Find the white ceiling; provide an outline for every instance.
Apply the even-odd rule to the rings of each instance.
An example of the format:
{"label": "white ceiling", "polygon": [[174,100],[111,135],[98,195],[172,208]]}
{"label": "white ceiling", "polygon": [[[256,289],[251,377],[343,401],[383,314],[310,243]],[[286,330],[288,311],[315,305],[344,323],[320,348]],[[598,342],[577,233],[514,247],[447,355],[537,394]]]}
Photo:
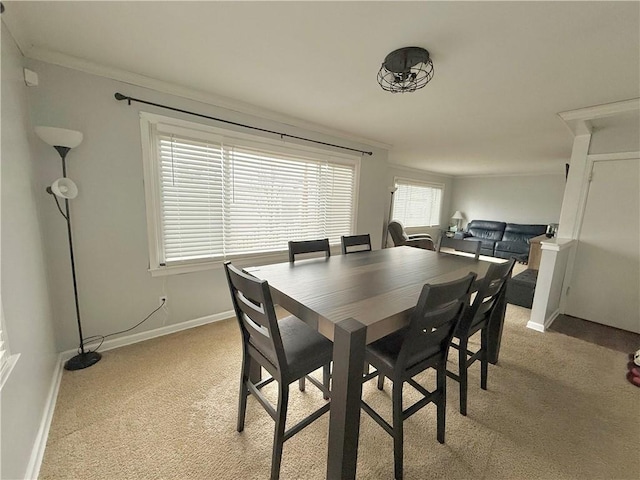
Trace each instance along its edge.
{"label": "white ceiling", "polygon": [[[355,136],[391,145],[390,162],[452,175],[469,174],[562,172],[571,152],[572,134],[556,113],[590,106],[640,97],[640,2],[151,2],[54,2],[6,2],[3,17],[26,57],[64,59],[59,53],[96,64],[161,80],[201,92],[224,97]],[[386,53],[404,46],[419,46],[430,50],[435,69],[434,79],[423,89],[407,94],[391,94],[380,89],[375,76]]]}

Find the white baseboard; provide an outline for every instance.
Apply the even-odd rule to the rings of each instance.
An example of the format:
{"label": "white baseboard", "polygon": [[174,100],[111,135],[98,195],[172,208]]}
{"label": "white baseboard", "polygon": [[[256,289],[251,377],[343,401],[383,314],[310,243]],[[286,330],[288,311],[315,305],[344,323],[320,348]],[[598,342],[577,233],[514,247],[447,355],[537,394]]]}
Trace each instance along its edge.
{"label": "white baseboard", "polygon": [[[191,320],[147,331],[116,338],[111,340],[106,340],[100,348],[100,351],[105,351],[136,343],[188,329],[223,320],[234,317],[235,313],[232,311],[228,311]],[[71,358],[77,354],[77,349],[62,352],[63,362]],[[89,349],[97,347],[98,342],[91,342],[84,345]]]}
{"label": "white baseboard", "polygon": [[55,368],[41,423],[34,444],[25,475],[25,479],[36,480],[38,477],[46,446],[50,427],[53,417],[63,371],[63,354],[61,353],[58,357]]}
{"label": "white baseboard", "polygon": [[[32,452],[24,479],[37,480],[44,454],[62,377],[64,363],[78,353],[76,349],[59,353],[58,361],[53,375],[52,382],[41,423]],[[100,348],[101,351],[109,350],[188,329],[231,318],[236,314],[232,311],[228,311],[155,329],[105,341]],[[87,347],[98,344],[88,343]]]}
{"label": "white baseboard", "polygon": [[526,325],[527,328],[540,332],[544,333],[545,332],[545,328],[544,325],[542,325],[536,322],[528,321]]}
{"label": "white baseboard", "polygon": [[526,324],[526,327],[536,331],[544,333],[556,319],[560,313],[559,309],[556,309],[550,316],[546,318],[543,325],[539,323],[530,321]]}

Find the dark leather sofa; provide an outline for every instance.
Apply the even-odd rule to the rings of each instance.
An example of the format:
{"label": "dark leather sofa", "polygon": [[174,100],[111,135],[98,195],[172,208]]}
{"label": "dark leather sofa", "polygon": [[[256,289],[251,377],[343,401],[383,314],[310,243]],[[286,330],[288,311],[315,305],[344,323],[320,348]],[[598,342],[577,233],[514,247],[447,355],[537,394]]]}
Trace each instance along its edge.
{"label": "dark leather sofa", "polygon": [[495,257],[508,259],[514,257],[520,262],[526,263],[528,261],[529,249],[529,239],[545,233],[548,225],[541,225],[535,224],[531,225],[482,220],[472,220],[467,226],[466,230],[455,234],[456,238],[461,238],[472,241],[481,241],[481,247],[480,254]]}

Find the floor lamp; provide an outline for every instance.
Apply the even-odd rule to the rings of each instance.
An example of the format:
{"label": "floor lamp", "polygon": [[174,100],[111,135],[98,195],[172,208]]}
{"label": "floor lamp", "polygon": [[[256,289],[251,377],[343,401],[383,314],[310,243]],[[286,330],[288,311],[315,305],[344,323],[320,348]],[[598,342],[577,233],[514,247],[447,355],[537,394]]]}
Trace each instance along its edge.
{"label": "floor lamp", "polygon": [[[82,142],[83,136],[81,132],[52,127],[44,127],[40,126],[35,128],[36,135],[46,143],[54,147],[61,157],[63,177],[58,179],[50,186],[46,190],[54,199],[62,216],[66,219],[73,285],[78,332],[80,341],[78,354],[67,361],[63,367],[67,370],[75,370],[87,368],[100,360],[102,354],[92,351],[85,351],[79,306],[72,233],[69,200],[77,196],[78,191],[74,182],[66,177],[66,156],[71,149],[76,147]],[[58,201],[58,197],[64,199],[65,211],[63,212]]]}
{"label": "floor lamp", "polygon": [[393,203],[393,198],[394,194],[397,190],[397,185],[392,186],[394,187],[389,187],[388,190],[390,194],[390,199],[389,210],[385,226],[383,240],[383,248],[387,248],[388,244],[388,230],[392,215]]}

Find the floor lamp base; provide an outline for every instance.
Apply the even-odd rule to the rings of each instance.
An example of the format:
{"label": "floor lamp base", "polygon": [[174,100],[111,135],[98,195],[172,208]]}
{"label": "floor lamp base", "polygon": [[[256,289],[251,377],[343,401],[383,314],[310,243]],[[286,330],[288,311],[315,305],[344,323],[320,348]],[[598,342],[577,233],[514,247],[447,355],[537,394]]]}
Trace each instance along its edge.
{"label": "floor lamp base", "polygon": [[66,362],[64,366],[65,370],[77,370],[86,368],[91,366],[98,362],[101,358],[101,354],[97,352],[84,352],[86,353],[81,353],[73,357]]}

